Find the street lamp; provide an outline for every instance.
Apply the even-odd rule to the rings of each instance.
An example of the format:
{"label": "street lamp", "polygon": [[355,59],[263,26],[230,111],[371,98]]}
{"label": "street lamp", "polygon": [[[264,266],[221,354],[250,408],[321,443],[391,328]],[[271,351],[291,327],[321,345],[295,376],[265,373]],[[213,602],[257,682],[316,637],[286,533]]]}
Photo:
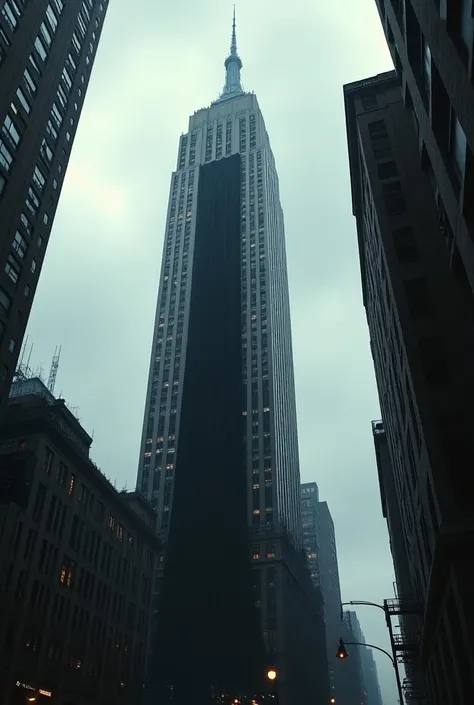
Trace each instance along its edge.
{"label": "street lamp", "polygon": [[336,653],[337,658],[343,660],[349,657],[349,653],[347,652],[346,645],[351,645],[362,646],[374,649],[383,653],[389,658],[392,663],[395,673],[400,703],[400,705],[404,703],[401,685],[399,677],[398,666],[396,659],[385,650],[377,646],[371,644],[359,642],[346,642],[340,637],[339,643],[339,647]]}
{"label": "street lamp", "polygon": [[267,679],[273,682],[274,681],[276,681],[278,675],[276,669],[273,667],[271,667],[267,670],[266,675]]}
{"label": "street lamp", "polygon": [[341,637],[339,641],[339,646],[336,654],[337,658],[342,660],[348,658],[349,656],[345,646],[345,643]]}

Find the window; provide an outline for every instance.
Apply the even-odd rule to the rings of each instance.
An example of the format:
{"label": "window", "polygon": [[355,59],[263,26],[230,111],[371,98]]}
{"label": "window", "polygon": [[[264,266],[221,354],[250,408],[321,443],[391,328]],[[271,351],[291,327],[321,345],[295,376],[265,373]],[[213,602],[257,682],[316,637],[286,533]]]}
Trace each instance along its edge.
{"label": "window", "polygon": [[17,19],[8,1],[5,1],[2,10],[2,14],[11,30],[14,31],[17,25]]}
{"label": "window", "polygon": [[9,150],[6,146],[4,142],[0,138],[0,163],[7,172],[10,170],[13,161],[13,157]]}
{"label": "window", "polygon": [[367,94],[361,96],[362,104],[365,111],[373,109],[378,107],[378,102],[377,95],[373,94]]}
{"label": "window", "polygon": [[71,559],[66,556],[64,556],[60,572],[60,582],[64,587],[71,588],[73,583],[73,575],[75,567],[75,563]]}
{"label": "window", "polygon": [[368,124],[368,128],[375,158],[379,159],[391,157],[391,149],[385,124],[383,120],[379,120]]}
{"label": "window", "polygon": [[35,498],[32,515],[33,520],[38,523],[41,521],[42,514],[45,502],[46,490],[46,486],[40,482],[38,486]]}
{"label": "window", "polygon": [[40,31],[44,40],[45,41],[47,46],[50,47],[52,43],[52,38],[51,34],[46,25],[43,21],[40,27]]}
{"label": "window", "polygon": [[47,53],[44,45],[43,42],[39,36],[35,39],[35,41],[34,45],[37,51],[39,56],[42,60],[44,62],[46,61],[47,57]]}
{"label": "window", "polygon": [[35,273],[37,266],[36,260],[34,259],[32,259],[31,266],[31,272],[34,273]]}
{"label": "window", "polygon": [[25,85],[27,89],[27,90],[30,94],[33,97],[37,90],[37,86],[31,75],[30,71],[26,68],[25,67],[24,74]]}
{"label": "window", "polygon": [[451,151],[455,168],[459,177],[463,178],[464,176],[466,160],[467,142],[466,136],[459,121],[453,113],[452,121]]}
{"label": "window", "polygon": [[50,4],[49,4],[46,11],[46,16],[53,32],[55,32],[57,28],[58,22],[56,15],[53,9]]}
{"label": "window", "polygon": [[397,215],[406,211],[406,205],[401,186],[401,182],[396,182],[386,183],[382,185],[385,204],[386,209],[389,215]]}
{"label": "window", "polygon": [[378,174],[380,179],[383,180],[391,178],[398,176],[398,171],[396,165],[394,161],[390,161],[388,162],[384,162],[377,165]]}
{"label": "window", "polygon": [[41,155],[43,156],[45,160],[49,163],[51,162],[53,157],[53,153],[47,142],[45,138],[43,138],[40,150]]}
{"label": "window", "polygon": [[10,309],[11,305],[11,299],[4,289],[0,287],[0,305],[7,311]]}
{"label": "window", "polygon": [[20,133],[12,119],[9,115],[7,115],[4,122],[2,130],[3,132],[9,140],[14,149],[17,147],[20,141]]}
{"label": "window", "polygon": [[24,291],[24,295],[26,299],[29,295],[30,289],[29,285],[26,285]]}
{"label": "window", "polygon": [[423,80],[427,97],[429,98],[431,94],[431,83],[432,79],[431,60],[431,52],[429,46],[425,40],[423,42]]}
{"label": "window", "polygon": [[21,268],[14,256],[10,254],[5,267],[5,271],[13,282],[16,283],[20,276],[21,272]]}
{"label": "window", "polygon": [[416,319],[430,314],[432,310],[430,295],[426,279],[421,277],[420,277],[404,281],[405,293],[409,310],[411,316]]}
{"label": "window", "polygon": [[31,109],[29,104],[24,93],[21,88],[17,88],[16,94],[21,105],[27,114],[29,114]]}
{"label": "window", "polygon": [[404,264],[417,261],[419,257],[419,253],[412,229],[409,227],[404,227],[393,231],[393,239],[396,253],[399,263]]}
{"label": "window", "polygon": [[12,244],[12,248],[18,253],[19,257],[23,259],[28,249],[28,245],[26,241],[22,236],[19,231],[17,231]]}
{"label": "window", "polygon": [[15,348],[15,340],[12,338],[10,338],[8,346],[8,349],[10,353],[13,353]]}
{"label": "window", "polygon": [[74,474],[71,474],[70,480],[69,483],[68,492],[69,496],[72,496],[74,491],[75,485],[75,479],[76,479]]}
{"label": "window", "polygon": [[431,384],[435,385],[445,383],[449,381],[449,368],[445,348],[444,339],[440,336],[420,340],[418,346],[420,357],[426,380]]}
{"label": "window", "polygon": [[43,190],[46,182],[46,177],[38,166],[36,166],[33,175],[33,181],[40,190],[41,191]]}
{"label": "window", "polygon": [[48,476],[51,472],[52,464],[53,464],[54,454],[52,450],[47,446],[45,448],[45,452],[43,462],[43,469]]}
{"label": "window", "polygon": [[27,200],[26,198],[25,204],[28,209],[33,216],[36,216],[38,210],[40,205],[40,202],[33,189],[30,187],[28,190]]}

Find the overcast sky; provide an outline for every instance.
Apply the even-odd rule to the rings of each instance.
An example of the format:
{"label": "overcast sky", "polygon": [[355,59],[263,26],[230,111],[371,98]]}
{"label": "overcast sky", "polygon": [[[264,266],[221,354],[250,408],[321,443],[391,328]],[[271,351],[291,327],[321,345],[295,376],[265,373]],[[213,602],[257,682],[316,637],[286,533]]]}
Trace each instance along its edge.
{"label": "overcast sky", "polygon": [[[222,0],[176,0],[172,3],[141,0],[111,0],[30,321],[29,342],[34,344],[31,363],[42,364],[47,375],[55,345],[64,346],[55,390],[75,406],[86,429],[94,433],[93,458],[119,487],[134,488],[135,482],[170,176],[175,167],[179,134],[187,130],[188,116],[217,97],[224,81],[223,61],[229,48],[232,4]],[[244,88],[257,93],[276,159],[285,218],[290,286],[302,481],[318,481],[321,497],[328,501],[335,522],[343,600],[381,601],[393,594],[393,576],[385,524],[382,520],[370,422],[379,412],[361,291],[355,225],[351,208],[342,85],[392,68],[373,0],[339,3],[310,0],[237,0],[237,36]],[[374,608],[357,608],[367,641],[389,649],[383,614]],[[382,654],[377,660],[385,705],[396,705],[393,669]]]}

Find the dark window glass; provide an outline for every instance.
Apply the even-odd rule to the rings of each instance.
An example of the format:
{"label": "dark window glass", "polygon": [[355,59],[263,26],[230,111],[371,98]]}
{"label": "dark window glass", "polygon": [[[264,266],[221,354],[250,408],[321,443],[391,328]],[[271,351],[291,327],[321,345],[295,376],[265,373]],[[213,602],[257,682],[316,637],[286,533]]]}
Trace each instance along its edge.
{"label": "dark window glass", "polygon": [[405,293],[410,314],[414,318],[418,318],[429,315],[432,310],[430,295],[426,279],[420,277],[415,279],[405,280],[404,285]]}
{"label": "dark window glass", "polygon": [[449,370],[444,341],[442,337],[431,337],[419,341],[418,346],[421,364],[427,381],[431,384],[442,384],[449,381]]}
{"label": "dark window glass", "polygon": [[382,185],[385,204],[387,211],[390,215],[397,215],[406,211],[406,205],[400,182],[390,182]]}
{"label": "dark window glass", "polygon": [[409,227],[404,227],[393,231],[393,237],[396,254],[399,262],[403,264],[417,261],[419,257],[419,253],[412,229]]}
{"label": "dark window glass", "polygon": [[398,176],[398,171],[396,165],[394,161],[379,163],[377,166],[379,177],[382,180]]}

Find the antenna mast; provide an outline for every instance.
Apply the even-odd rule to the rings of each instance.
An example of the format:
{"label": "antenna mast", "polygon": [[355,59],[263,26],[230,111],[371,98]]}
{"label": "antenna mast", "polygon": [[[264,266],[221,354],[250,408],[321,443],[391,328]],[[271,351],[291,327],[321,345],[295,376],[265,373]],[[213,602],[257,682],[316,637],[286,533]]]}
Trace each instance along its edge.
{"label": "antenna mast", "polygon": [[55,348],[55,351],[52,359],[47,386],[52,395],[54,393],[54,389],[58,370],[60,357],[62,346],[60,346]]}

